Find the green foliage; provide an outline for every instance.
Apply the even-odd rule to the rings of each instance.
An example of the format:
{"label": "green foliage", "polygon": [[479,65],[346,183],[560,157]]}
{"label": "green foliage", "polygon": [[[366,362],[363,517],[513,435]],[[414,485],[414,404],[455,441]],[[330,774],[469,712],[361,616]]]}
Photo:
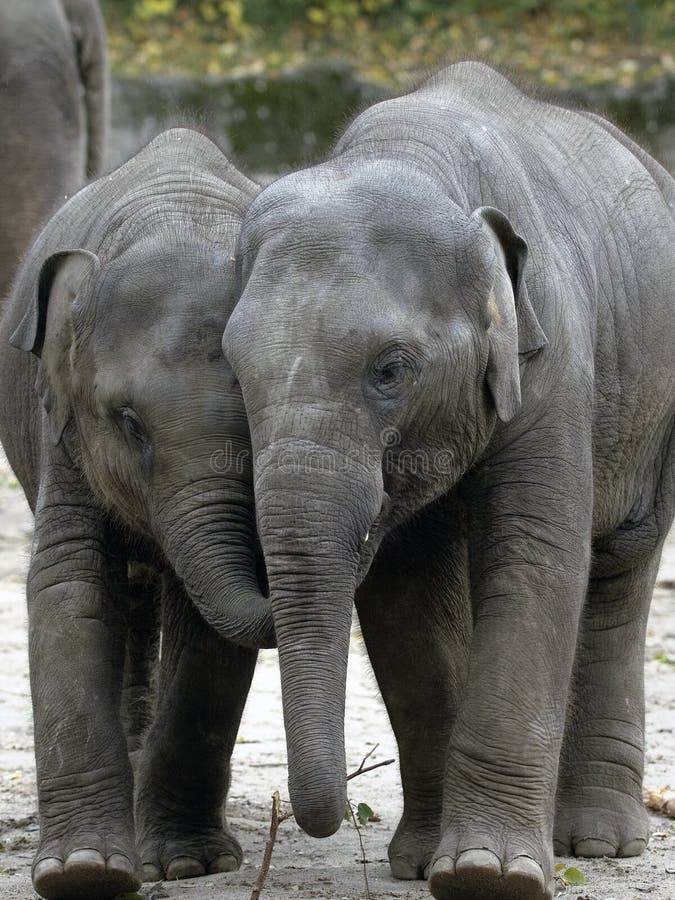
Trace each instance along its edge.
{"label": "green foliage", "polygon": [[356,821],[358,827],[365,827],[370,820],[379,821],[371,807],[367,803],[363,802],[359,803],[355,812],[352,804],[348,801],[344,815],[344,820],[350,823]]}
{"label": "green foliage", "polygon": [[556,872],[558,876],[566,886],[580,886],[587,885],[589,882],[583,874],[578,868],[572,866],[566,868],[564,863],[556,864]]}
{"label": "green foliage", "polygon": [[664,664],[675,666],[675,656],[670,655],[665,653],[660,653],[662,654],[658,654],[653,658],[657,661]]}
{"label": "green foliage", "polygon": [[304,18],[308,8],[311,4],[310,0],[284,0],[276,3],[271,0],[244,0],[245,14],[246,20],[253,25],[268,28],[284,28],[296,20]]}
{"label": "green foliage", "polygon": [[356,815],[356,817],[361,826],[365,826],[374,815],[373,811],[368,804],[362,802],[358,804]]}
{"label": "green foliage", "polygon": [[549,86],[568,87],[578,82],[598,84],[614,81],[625,87],[675,71],[675,0],[555,0],[452,0],[298,0],[101,0],[106,18],[113,68],[128,75],[146,75],[153,72],[176,72],[212,76],[269,73],[316,60],[345,59],[365,78],[407,86],[413,77],[452,58],[478,56],[538,78]]}
{"label": "green foliage", "polygon": [[675,20],[675,0],[595,0],[591,5],[585,0],[531,0],[456,0],[452,3],[442,0],[282,0],[145,0],[102,0],[104,11],[111,18],[123,17],[149,23],[179,15],[181,19],[192,18],[205,23],[222,23],[223,19],[279,32],[294,26],[339,31],[352,24],[365,22],[374,27],[387,28],[421,23],[430,18],[436,23],[449,23],[468,16],[486,17],[516,26],[528,19],[554,15],[562,23],[568,22],[570,31],[600,32],[619,29],[636,37],[653,27],[672,27]]}
{"label": "green foliage", "polygon": [[107,20],[122,21],[129,27],[144,23],[148,27],[164,22],[168,24],[194,22],[206,25],[215,23],[220,29],[224,24],[236,26],[243,22],[244,14],[244,0],[102,0],[102,6]]}

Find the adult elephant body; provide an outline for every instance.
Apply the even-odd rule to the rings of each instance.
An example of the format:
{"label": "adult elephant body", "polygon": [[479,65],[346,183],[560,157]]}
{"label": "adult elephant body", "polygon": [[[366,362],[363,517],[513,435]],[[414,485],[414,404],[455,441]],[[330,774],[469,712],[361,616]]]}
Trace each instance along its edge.
{"label": "adult elephant body", "polygon": [[[242,399],[221,353],[221,336],[234,301],[233,253],[241,218],[257,189],[204,136],[184,129],[163,133],[120,169],[82,189],[48,222],[25,259],[0,328],[0,437],[36,517],[28,584],[29,643],[40,817],[40,843],[32,872],[36,891],[50,900],[112,897],[140,886],[142,865],[146,881],[191,876],[238,867],[241,849],[223,825],[221,808],[229,782],[229,759],[255,662],[255,647],[274,638],[265,629],[268,606],[258,589],[248,433]],[[158,583],[162,589],[163,637],[158,707],[140,759],[136,792],[136,852],[129,750],[137,750],[149,716],[146,697],[133,693],[148,675],[123,661],[143,660]],[[132,712],[125,736],[119,708]]]}
{"label": "adult elephant body", "polygon": [[102,166],[107,108],[107,70],[103,24],[97,0],[5,0],[0,7],[0,175],[4,187],[0,204],[0,299],[4,299],[21,258],[38,229],[55,209],[82,186],[87,178],[99,175]]}
{"label": "adult elephant body", "polygon": [[482,63],[462,63],[445,70],[410,95],[374,106],[354,121],[327,162],[275,182],[256,197],[241,234],[242,295],[225,331],[224,348],[241,385],[251,428],[257,517],[268,573],[280,657],[292,800],[297,819],[310,834],[327,835],[338,827],[344,803],[343,709],[349,627],[354,591],[366,643],[399,742],[405,811],[389,850],[393,872],[402,878],[428,877],[436,898],[539,900],[553,896],[553,848],[586,856],[639,854],[649,838],[641,791],[643,759],[642,653],[646,617],[661,547],[673,515],[673,424],[675,412],[675,233],[673,180],[656,162],[603,119],[534,101]]}

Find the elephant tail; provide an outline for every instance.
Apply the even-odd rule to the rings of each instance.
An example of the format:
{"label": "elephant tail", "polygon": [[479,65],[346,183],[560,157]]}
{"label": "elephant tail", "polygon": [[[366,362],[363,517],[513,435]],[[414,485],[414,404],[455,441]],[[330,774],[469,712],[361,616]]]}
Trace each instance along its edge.
{"label": "elephant tail", "polygon": [[88,180],[96,177],[102,173],[109,111],[109,86],[105,29],[101,12],[97,0],[62,0],[62,4],[72,32],[77,53],[77,61],[84,92],[84,98],[86,122],[86,173]]}

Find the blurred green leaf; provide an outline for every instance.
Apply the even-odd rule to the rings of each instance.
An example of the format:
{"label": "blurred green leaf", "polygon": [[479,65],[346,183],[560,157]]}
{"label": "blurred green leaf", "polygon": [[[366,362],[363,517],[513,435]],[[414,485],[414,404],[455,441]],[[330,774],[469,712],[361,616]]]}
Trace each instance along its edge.
{"label": "blurred green leaf", "polygon": [[358,804],[356,815],[357,819],[361,825],[365,826],[370,818],[375,814],[368,804],[362,802]]}
{"label": "blurred green leaf", "polygon": [[575,867],[568,867],[562,872],[561,877],[564,883],[569,886],[582,886],[588,884],[589,882],[579,869]]}

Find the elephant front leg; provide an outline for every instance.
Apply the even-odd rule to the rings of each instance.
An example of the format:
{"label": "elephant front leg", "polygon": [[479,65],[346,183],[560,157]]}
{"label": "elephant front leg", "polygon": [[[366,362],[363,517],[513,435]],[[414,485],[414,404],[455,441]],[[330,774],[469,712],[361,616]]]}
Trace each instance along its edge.
{"label": "elephant front leg", "polygon": [[123,627],[113,600],[109,597],[104,579],[106,535],[102,530],[102,512],[88,501],[76,474],[66,466],[50,470],[41,487],[36,514],[36,530],[28,583],[29,657],[34,716],[40,832],[40,842],[33,866],[33,884],[38,893],[49,900],[74,900],[94,897],[104,900],[140,887],[140,867],[135,851],[132,805],[132,777],[124,734],[118,714],[123,656]]}
{"label": "elephant front leg", "polygon": [[366,648],[385,703],[398,746],[404,803],[403,814],[388,849],[392,874],[399,879],[424,879],[440,839],[443,789],[447,744],[465,680],[471,634],[471,612],[463,508],[456,503],[437,505],[416,518],[413,526],[400,530],[395,539],[381,549],[367,579],[357,593],[357,610]]}
{"label": "elephant front leg", "polygon": [[145,881],[174,880],[239,869],[243,855],[239,843],[229,830],[224,818],[224,804],[230,781],[230,759],[255,666],[257,652],[227,643],[202,619],[177,581],[166,575],[162,596],[162,650],[157,713],[143,749],[139,766],[136,812],[139,851],[142,861]]}
{"label": "elephant front leg", "polygon": [[444,794],[443,834],[430,871],[430,892],[441,900],[547,900],[553,896],[552,826],[558,763],[578,622],[588,575],[591,505],[590,452],[576,460],[570,447],[568,459],[538,458],[535,447],[512,448],[476,475],[469,492],[471,505],[470,562],[474,610],[474,629],[466,690],[449,742]]}

